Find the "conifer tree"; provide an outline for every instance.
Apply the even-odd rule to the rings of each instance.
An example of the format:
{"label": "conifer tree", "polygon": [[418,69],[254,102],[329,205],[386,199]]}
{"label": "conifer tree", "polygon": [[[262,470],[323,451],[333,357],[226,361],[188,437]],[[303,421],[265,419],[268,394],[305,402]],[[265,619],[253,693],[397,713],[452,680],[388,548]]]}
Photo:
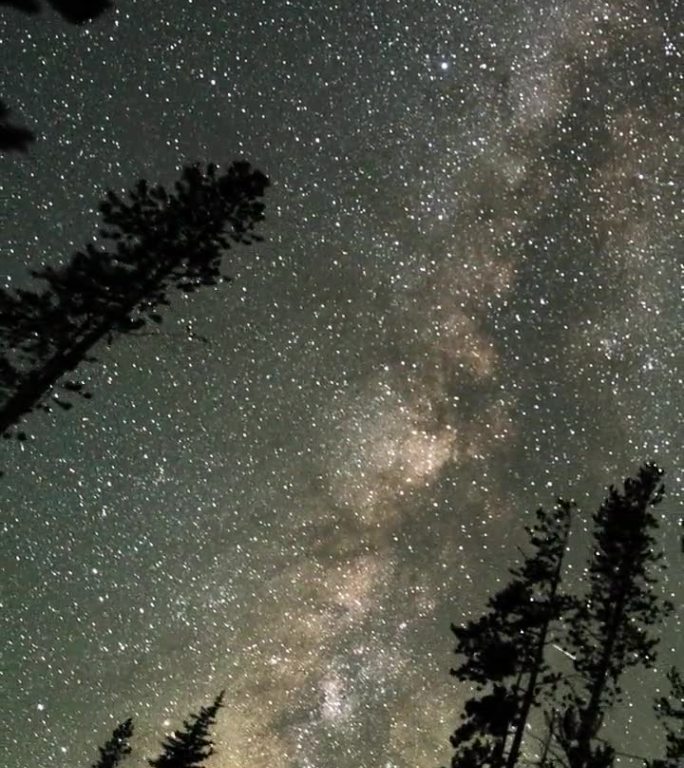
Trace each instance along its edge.
{"label": "conifer tree", "polygon": [[92,768],[116,768],[131,752],[131,748],[129,742],[132,737],[133,731],[132,719],[130,718],[119,724],[114,730],[110,739],[106,742],[104,746],[98,748],[100,756],[96,763],[93,764]]}
{"label": "conifer tree", "polygon": [[644,464],[635,478],[626,478],[622,492],[611,486],[607,498],[594,516],[594,554],[588,565],[589,590],[586,599],[577,609],[570,625],[568,640],[579,682],[569,687],[559,728],[559,740],[570,768],[607,768],[613,765],[615,752],[609,745],[596,739],[605,715],[620,698],[620,680],[626,669],[638,665],[653,667],[658,637],[649,631],[661,622],[671,606],[658,598],[653,588],[657,578],[651,573],[663,556],[656,548],[654,534],[658,525],[652,510],[663,498],[662,470],[653,464]]}
{"label": "conifer tree", "polygon": [[670,695],[659,697],[656,701],[655,710],[656,716],[663,726],[666,732],[666,740],[665,759],[653,761],[648,768],[680,768],[684,763],[684,681],[677,668],[673,667],[669,670],[667,677],[670,684]]}
{"label": "conifer tree", "polygon": [[461,627],[451,626],[458,642],[455,652],[465,660],[451,673],[461,681],[475,683],[480,690],[466,705],[462,723],[451,736],[451,742],[456,750],[451,763],[452,768],[469,768],[474,755],[481,765],[493,768],[516,765],[530,712],[539,702],[542,691],[555,689],[559,677],[552,673],[545,662],[544,651],[550,640],[552,625],[572,603],[571,598],[560,594],[561,571],[569,534],[573,504],[560,499],[552,513],[538,509],[536,524],[527,530],[532,551],[521,566],[510,570],[514,580],[488,601],[489,611],[484,616]]}
{"label": "conifer tree", "polygon": [[[124,200],[111,190],[99,207],[105,226],[100,232],[103,244],[89,244],[63,267],[47,267],[31,272],[34,278],[47,284],[44,290],[0,290],[0,434],[7,435],[26,414],[38,407],[49,411],[52,404],[68,410],[73,404],[63,396],[46,403],[45,398],[62,377],[85,360],[92,360],[92,349],[99,343],[138,330],[148,322],[161,323],[160,307],[169,304],[168,295],[172,289],[188,293],[226,278],[221,273],[221,258],[233,242],[247,244],[260,239],[252,230],[263,217],[262,197],[269,182],[265,176],[243,161],[234,163],[221,175],[214,164],[186,166],[172,193],[160,186],[151,187],[142,179]],[[90,397],[79,380],[62,382],[67,396]]]}
{"label": "conifer tree", "polygon": [[223,690],[210,706],[201,708],[200,714],[190,714],[190,720],[183,721],[184,729],[173,733],[162,742],[163,751],[157,758],[148,760],[149,765],[153,768],[200,768],[208,757],[214,753],[212,741],[209,736],[209,729],[215,722],[216,714],[221,707],[224,695]]}

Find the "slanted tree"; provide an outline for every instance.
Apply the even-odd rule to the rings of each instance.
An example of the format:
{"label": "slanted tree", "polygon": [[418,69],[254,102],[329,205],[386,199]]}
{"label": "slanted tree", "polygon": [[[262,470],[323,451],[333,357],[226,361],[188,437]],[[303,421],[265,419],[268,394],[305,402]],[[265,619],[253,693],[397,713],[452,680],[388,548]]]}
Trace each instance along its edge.
{"label": "slanted tree", "polygon": [[162,742],[163,751],[156,759],[148,759],[149,765],[153,768],[200,768],[208,757],[214,753],[213,743],[209,736],[209,730],[216,721],[216,714],[222,705],[224,694],[223,690],[215,699],[210,706],[201,708],[200,714],[191,714],[190,719],[183,722],[184,729],[173,733]]}
{"label": "slanted tree", "polygon": [[553,624],[561,619],[575,604],[574,598],[561,592],[562,568],[570,534],[574,504],[560,498],[551,515],[539,510],[536,527],[527,529],[531,544],[535,548],[534,555],[526,559],[519,571],[513,571],[514,575],[527,587],[532,604],[521,604],[519,611],[522,620],[520,630],[524,638],[519,674],[524,676],[517,690],[522,694],[513,723],[514,729],[511,745],[506,758],[506,768],[513,768],[517,763],[532,707],[538,704],[541,691],[555,692],[561,676],[551,670],[545,660],[545,652],[551,638]]}
{"label": "slanted tree", "polygon": [[131,753],[130,740],[133,734],[132,718],[129,718],[118,725],[114,730],[111,737],[103,746],[98,748],[99,752],[99,759],[93,764],[92,768],[115,768]]}
{"label": "slanted tree", "polygon": [[[68,410],[73,404],[63,397],[44,402],[59,380],[85,360],[91,360],[94,347],[100,342],[140,330],[147,322],[161,323],[160,307],[170,304],[168,297],[173,289],[188,293],[228,278],[221,273],[222,257],[232,243],[248,244],[261,238],[253,232],[256,224],[264,218],[262,198],[269,183],[266,176],[243,161],[233,163],[224,173],[218,173],[215,164],[186,166],[172,194],[141,179],[125,200],[110,191],[99,207],[106,227],[100,231],[103,242],[112,246],[89,244],[63,267],[47,267],[31,272],[34,278],[47,284],[45,290],[0,290],[0,434],[8,435],[26,414],[37,408],[49,410],[52,404]],[[90,397],[77,379],[62,382],[67,395]],[[16,436],[23,440],[26,434],[20,431]]]}
{"label": "slanted tree", "polygon": [[527,527],[531,552],[519,567],[511,569],[512,581],[488,601],[489,611],[482,617],[461,627],[451,625],[458,642],[454,652],[465,660],[450,673],[461,681],[475,683],[479,692],[466,703],[461,725],[455,730],[450,739],[455,751],[451,764],[452,768],[467,768],[474,754],[481,764],[496,768],[516,765],[531,709],[539,704],[542,692],[555,689],[559,679],[546,664],[544,651],[550,641],[552,626],[572,604],[571,598],[560,593],[563,560],[569,536],[573,504],[560,499],[552,512],[537,510],[535,526]]}
{"label": "slanted tree", "polygon": [[585,600],[579,604],[569,625],[567,641],[574,657],[575,679],[566,692],[558,736],[570,768],[607,768],[613,764],[615,752],[603,739],[597,739],[605,715],[621,697],[620,681],[626,669],[639,665],[653,667],[658,637],[649,631],[660,624],[672,606],[659,598],[654,588],[657,579],[652,570],[661,563],[662,554],[657,548],[654,536],[659,524],[652,511],[662,500],[664,488],[661,482],[663,471],[654,464],[644,464],[635,478],[626,478],[622,492],[611,485],[607,498],[594,516],[594,554],[588,564],[589,589]]}
{"label": "slanted tree", "polygon": [[541,750],[536,765],[540,768],[557,768],[558,764],[555,760],[555,756],[553,752],[554,734],[557,713],[554,708],[549,712],[544,712],[544,717],[546,728],[546,732],[544,738],[540,740],[541,746]]}
{"label": "slanted tree", "polygon": [[666,739],[665,758],[651,762],[648,768],[680,768],[684,763],[684,682],[680,672],[673,666],[669,671],[667,676],[670,684],[670,695],[660,697],[656,700],[655,707],[656,716],[663,726],[666,733]]}

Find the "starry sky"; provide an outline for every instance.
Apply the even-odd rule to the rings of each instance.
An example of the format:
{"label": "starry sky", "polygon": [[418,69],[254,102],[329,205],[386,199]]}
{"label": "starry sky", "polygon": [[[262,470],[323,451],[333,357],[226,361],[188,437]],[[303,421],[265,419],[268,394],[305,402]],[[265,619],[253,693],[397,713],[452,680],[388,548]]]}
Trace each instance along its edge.
{"label": "starry sky", "polygon": [[[30,416],[26,444],[4,441],[0,453],[3,629],[1,763],[8,768],[87,766],[116,723],[131,715],[136,723],[135,757],[153,754],[161,734],[226,687],[212,768],[434,768],[450,759],[449,737],[468,692],[447,675],[453,659],[449,623],[476,616],[515,560],[533,509],[564,494],[580,504],[566,578],[580,589],[591,517],[606,488],[652,458],[668,471],[661,536],[670,566],[662,591],[682,600],[678,505],[682,501],[681,174],[681,33],[669,0],[377,0],[115,1],[117,9],[84,28],[69,26],[51,11],[32,19],[3,8],[0,25],[4,64],[0,92],[20,121],[40,134],[28,155],[0,156],[4,279],[21,285],[28,265],[63,262],[97,233],[96,205],[106,189],[124,190],[141,177],[169,184],[185,162],[247,159],[270,176],[263,244],[228,253],[225,263],[235,282],[175,301],[156,337],[124,338],[82,369],[96,396],[67,413]],[[652,757],[662,744],[648,713],[666,667],[683,653],[680,611],[663,626],[660,671],[638,673],[608,727],[625,751]],[[187,337],[187,326],[209,342]]]}

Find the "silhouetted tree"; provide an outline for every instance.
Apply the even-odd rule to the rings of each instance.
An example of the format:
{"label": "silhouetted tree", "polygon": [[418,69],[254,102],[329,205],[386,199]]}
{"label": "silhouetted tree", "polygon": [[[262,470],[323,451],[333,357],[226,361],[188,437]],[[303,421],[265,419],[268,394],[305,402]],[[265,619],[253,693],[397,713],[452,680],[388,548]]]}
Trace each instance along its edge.
{"label": "silhouetted tree", "polygon": [[[48,4],[61,15],[64,19],[73,24],[82,24],[99,16],[113,5],[111,0],[48,0]],[[0,5],[8,6],[28,14],[38,14],[42,9],[40,0],[0,0]]]}
{"label": "silhouetted tree", "polygon": [[569,626],[568,640],[574,655],[574,664],[579,682],[569,688],[559,730],[559,740],[571,768],[606,768],[613,764],[615,754],[610,745],[596,740],[604,716],[621,695],[619,681],[627,668],[637,665],[653,666],[658,638],[648,631],[662,621],[671,606],[658,598],[653,589],[656,579],[651,569],[662,560],[652,533],[659,527],[652,510],[663,498],[662,470],[653,464],[644,464],[635,478],[626,478],[622,493],[611,485],[607,498],[594,516],[594,554],[588,565],[589,590],[585,601],[577,610]]}
{"label": "silhouetted tree", "polygon": [[[538,509],[536,525],[526,528],[532,551],[520,567],[510,569],[514,580],[488,601],[489,611],[483,617],[462,627],[451,626],[458,642],[455,653],[466,658],[462,664],[450,673],[460,680],[474,682],[481,692],[466,703],[463,722],[450,737],[456,752],[452,759],[452,768],[466,768],[473,753],[477,754],[480,764],[495,767],[516,765],[526,725],[532,707],[538,704],[542,690],[555,688],[559,678],[548,669],[543,653],[549,641],[551,626],[572,603],[571,599],[559,593],[563,560],[569,535],[573,503],[559,500],[552,514]],[[492,689],[487,693],[481,693],[488,684]],[[506,743],[511,735],[510,748]],[[473,738],[477,747],[473,751]]]}
{"label": "silhouetted tree", "polygon": [[557,768],[558,764],[555,760],[552,747],[554,743],[554,734],[556,723],[557,712],[553,708],[550,713],[544,711],[544,716],[546,727],[546,733],[544,738],[541,742],[541,753],[536,764],[539,768]]}
{"label": "silhouetted tree", "polygon": [[[32,272],[33,277],[46,283],[45,290],[0,290],[0,434],[7,435],[23,416],[38,407],[50,410],[44,399],[58,381],[85,360],[92,360],[92,348],[99,342],[138,330],[147,322],[162,323],[159,307],[169,304],[167,296],[173,288],[187,293],[227,278],[221,274],[221,258],[232,242],[248,244],[261,238],[252,231],[263,216],[262,198],[269,183],[265,176],[243,161],[234,163],[221,175],[212,163],[204,170],[198,165],[185,167],[173,193],[141,180],[125,200],[110,191],[99,207],[106,227],[101,232],[102,239],[113,244],[109,250],[101,245],[89,244],[64,267],[46,267]],[[66,381],[62,387],[73,395],[90,396],[79,381]],[[52,402],[65,410],[72,407],[71,402],[57,399]]]}
{"label": "silhouetted tree", "polygon": [[680,768],[684,763],[684,680],[676,668],[672,666],[667,675],[670,685],[670,695],[659,697],[656,701],[655,709],[656,715],[666,731],[666,740],[665,759],[654,761],[648,764],[649,768]]}
{"label": "silhouetted tree", "polygon": [[544,656],[549,640],[552,623],[560,619],[575,603],[571,597],[560,593],[562,569],[572,522],[573,503],[559,499],[553,513],[548,514],[541,510],[537,513],[538,521],[535,527],[526,529],[535,550],[534,555],[526,559],[521,569],[512,573],[527,587],[532,604],[521,605],[520,612],[523,618],[520,629],[525,636],[524,653],[520,660],[520,670],[525,673],[524,685],[520,688],[522,695],[514,722],[515,729],[505,764],[507,768],[513,768],[517,762],[531,709],[536,703],[543,687],[549,687],[551,691],[555,691],[560,678],[547,667]]}
{"label": "silhouetted tree", "polygon": [[166,738],[162,743],[163,751],[158,758],[148,760],[149,765],[153,768],[199,768],[209,756],[214,753],[213,743],[209,737],[209,729],[215,722],[216,714],[221,707],[224,695],[223,690],[210,706],[201,708],[199,715],[191,714],[189,720],[184,721],[184,730],[175,732]]}
{"label": "silhouetted tree", "polygon": [[500,684],[494,684],[491,693],[475,696],[466,702],[463,721],[449,738],[455,751],[451,764],[453,768],[467,768],[475,755],[480,761],[477,765],[501,766],[502,758],[509,727],[516,713],[516,699],[515,692]]}
{"label": "silhouetted tree", "polygon": [[34,139],[32,132],[26,128],[10,122],[10,111],[5,104],[0,99],[0,151],[27,151],[29,145]]}
{"label": "silhouetted tree", "polygon": [[129,742],[133,734],[133,730],[132,719],[130,718],[119,724],[114,730],[110,739],[106,742],[104,746],[98,748],[100,756],[96,763],[93,764],[92,768],[116,768],[131,752],[131,748]]}

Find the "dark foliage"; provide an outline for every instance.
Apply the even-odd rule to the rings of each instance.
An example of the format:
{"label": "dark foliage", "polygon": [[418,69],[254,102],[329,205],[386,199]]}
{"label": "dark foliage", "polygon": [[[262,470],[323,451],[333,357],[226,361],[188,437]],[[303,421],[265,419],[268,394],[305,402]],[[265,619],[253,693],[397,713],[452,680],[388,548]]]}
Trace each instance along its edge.
{"label": "dark foliage", "polygon": [[570,528],[573,504],[559,500],[552,514],[538,509],[536,525],[527,529],[532,552],[520,566],[511,570],[512,581],[488,601],[488,614],[461,627],[451,626],[458,642],[455,653],[464,659],[451,673],[461,681],[475,683],[481,691],[467,702],[461,724],[450,737],[455,750],[451,764],[452,768],[466,768],[475,754],[480,761],[479,766],[515,766],[530,711],[545,690],[553,691],[559,679],[547,666],[544,656],[551,626],[572,603],[569,597],[561,595],[559,591],[562,564]]}
{"label": "dark foliage", "polygon": [[623,492],[611,487],[607,498],[594,516],[594,555],[588,563],[589,591],[569,626],[568,641],[573,652],[576,678],[566,695],[559,737],[570,768],[602,768],[613,764],[613,752],[603,743],[595,742],[604,716],[621,697],[620,680],[625,670],[636,665],[653,666],[658,637],[650,631],[659,625],[671,607],[655,595],[654,586],[657,580],[652,571],[662,558],[653,535],[658,526],[651,509],[661,502],[664,490],[661,481],[663,471],[652,463],[640,467],[637,477],[625,479]]}
{"label": "dark foliage", "polygon": [[666,733],[666,740],[665,759],[649,762],[649,768],[680,768],[684,763],[684,680],[676,668],[672,666],[667,675],[670,685],[670,695],[659,697],[656,701],[655,710],[657,718],[661,721]]}
{"label": "dark foliage", "polygon": [[[520,751],[525,733],[529,733],[529,713],[536,710],[547,726],[543,737],[532,733],[537,748],[536,763],[541,768],[613,768],[619,755],[640,760],[648,768],[681,768],[684,746],[684,683],[675,668],[668,675],[672,693],[656,700],[656,713],[666,731],[665,759],[656,760],[622,753],[600,735],[603,719],[621,698],[620,682],[625,670],[638,665],[654,667],[658,637],[655,630],[673,607],[657,595],[655,569],[663,563],[654,538],[658,525],[653,509],[663,499],[662,471],[654,464],[643,464],[635,478],[626,478],[622,491],[612,487],[594,517],[593,555],[587,564],[588,590],[584,600],[564,594],[561,589],[562,562],[569,538],[573,505],[560,500],[553,515],[539,511],[536,526],[528,530],[532,552],[512,573],[512,581],[488,601],[488,613],[462,627],[452,627],[462,662],[451,674],[476,686],[476,694],[466,703],[460,724],[450,738],[455,751],[451,768],[510,768],[531,762]],[[562,674],[547,667],[545,648],[559,643],[565,646],[574,666],[574,674]]]}
{"label": "dark foliage", "polygon": [[0,151],[27,151],[29,144],[34,141],[34,137],[31,131],[24,127],[13,124],[10,120],[10,111],[4,103],[0,100]]}
{"label": "dark foliage", "polygon": [[[252,230],[263,217],[262,199],[269,180],[246,162],[235,162],[221,175],[214,165],[186,167],[172,193],[141,180],[124,200],[111,191],[100,207],[105,227],[100,233],[105,244],[89,244],[64,267],[45,267],[32,272],[33,277],[47,284],[45,290],[0,290],[0,434],[7,435],[26,414],[37,408],[51,410],[44,399],[59,380],[85,360],[92,360],[92,349],[99,342],[137,331],[148,322],[161,323],[160,308],[170,303],[168,297],[172,290],[188,293],[226,279],[221,272],[221,258],[232,242],[247,244],[260,239]],[[69,380],[62,384],[68,396],[91,397],[79,381]],[[72,407],[71,400],[54,398],[50,403],[67,410]],[[25,439],[21,431],[15,436]]]}
{"label": "dark foliage", "polygon": [[494,685],[490,693],[471,698],[465,705],[464,721],[450,737],[450,741],[456,752],[452,760],[452,768],[463,768],[469,764],[473,754],[477,754],[481,760],[485,760],[487,765],[500,765],[508,729],[515,715],[517,703],[515,693],[499,683]]}
{"label": "dark foliage", "polygon": [[[48,4],[55,10],[67,21],[73,24],[82,24],[98,17],[105,11],[112,7],[112,0],[48,0]],[[8,6],[28,14],[38,14],[42,9],[40,0],[0,0],[0,5]]]}
{"label": "dark foliage", "polygon": [[216,715],[222,704],[224,693],[223,690],[210,706],[201,708],[199,715],[191,714],[190,719],[183,722],[184,729],[173,733],[162,742],[163,751],[157,758],[148,760],[149,765],[153,768],[199,768],[209,756],[214,753],[213,743],[209,737],[209,729],[215,722]]}
{"label": "dark foliage", "polygon": [[110,739],[106,742],[104,746],[99,747],[99,759],[93,764],[92,768],[116,768],[131,752],[131,748],[129,742],[133,734],[133,730],[132,719],[130,718],[119,724],[114,730]]}

